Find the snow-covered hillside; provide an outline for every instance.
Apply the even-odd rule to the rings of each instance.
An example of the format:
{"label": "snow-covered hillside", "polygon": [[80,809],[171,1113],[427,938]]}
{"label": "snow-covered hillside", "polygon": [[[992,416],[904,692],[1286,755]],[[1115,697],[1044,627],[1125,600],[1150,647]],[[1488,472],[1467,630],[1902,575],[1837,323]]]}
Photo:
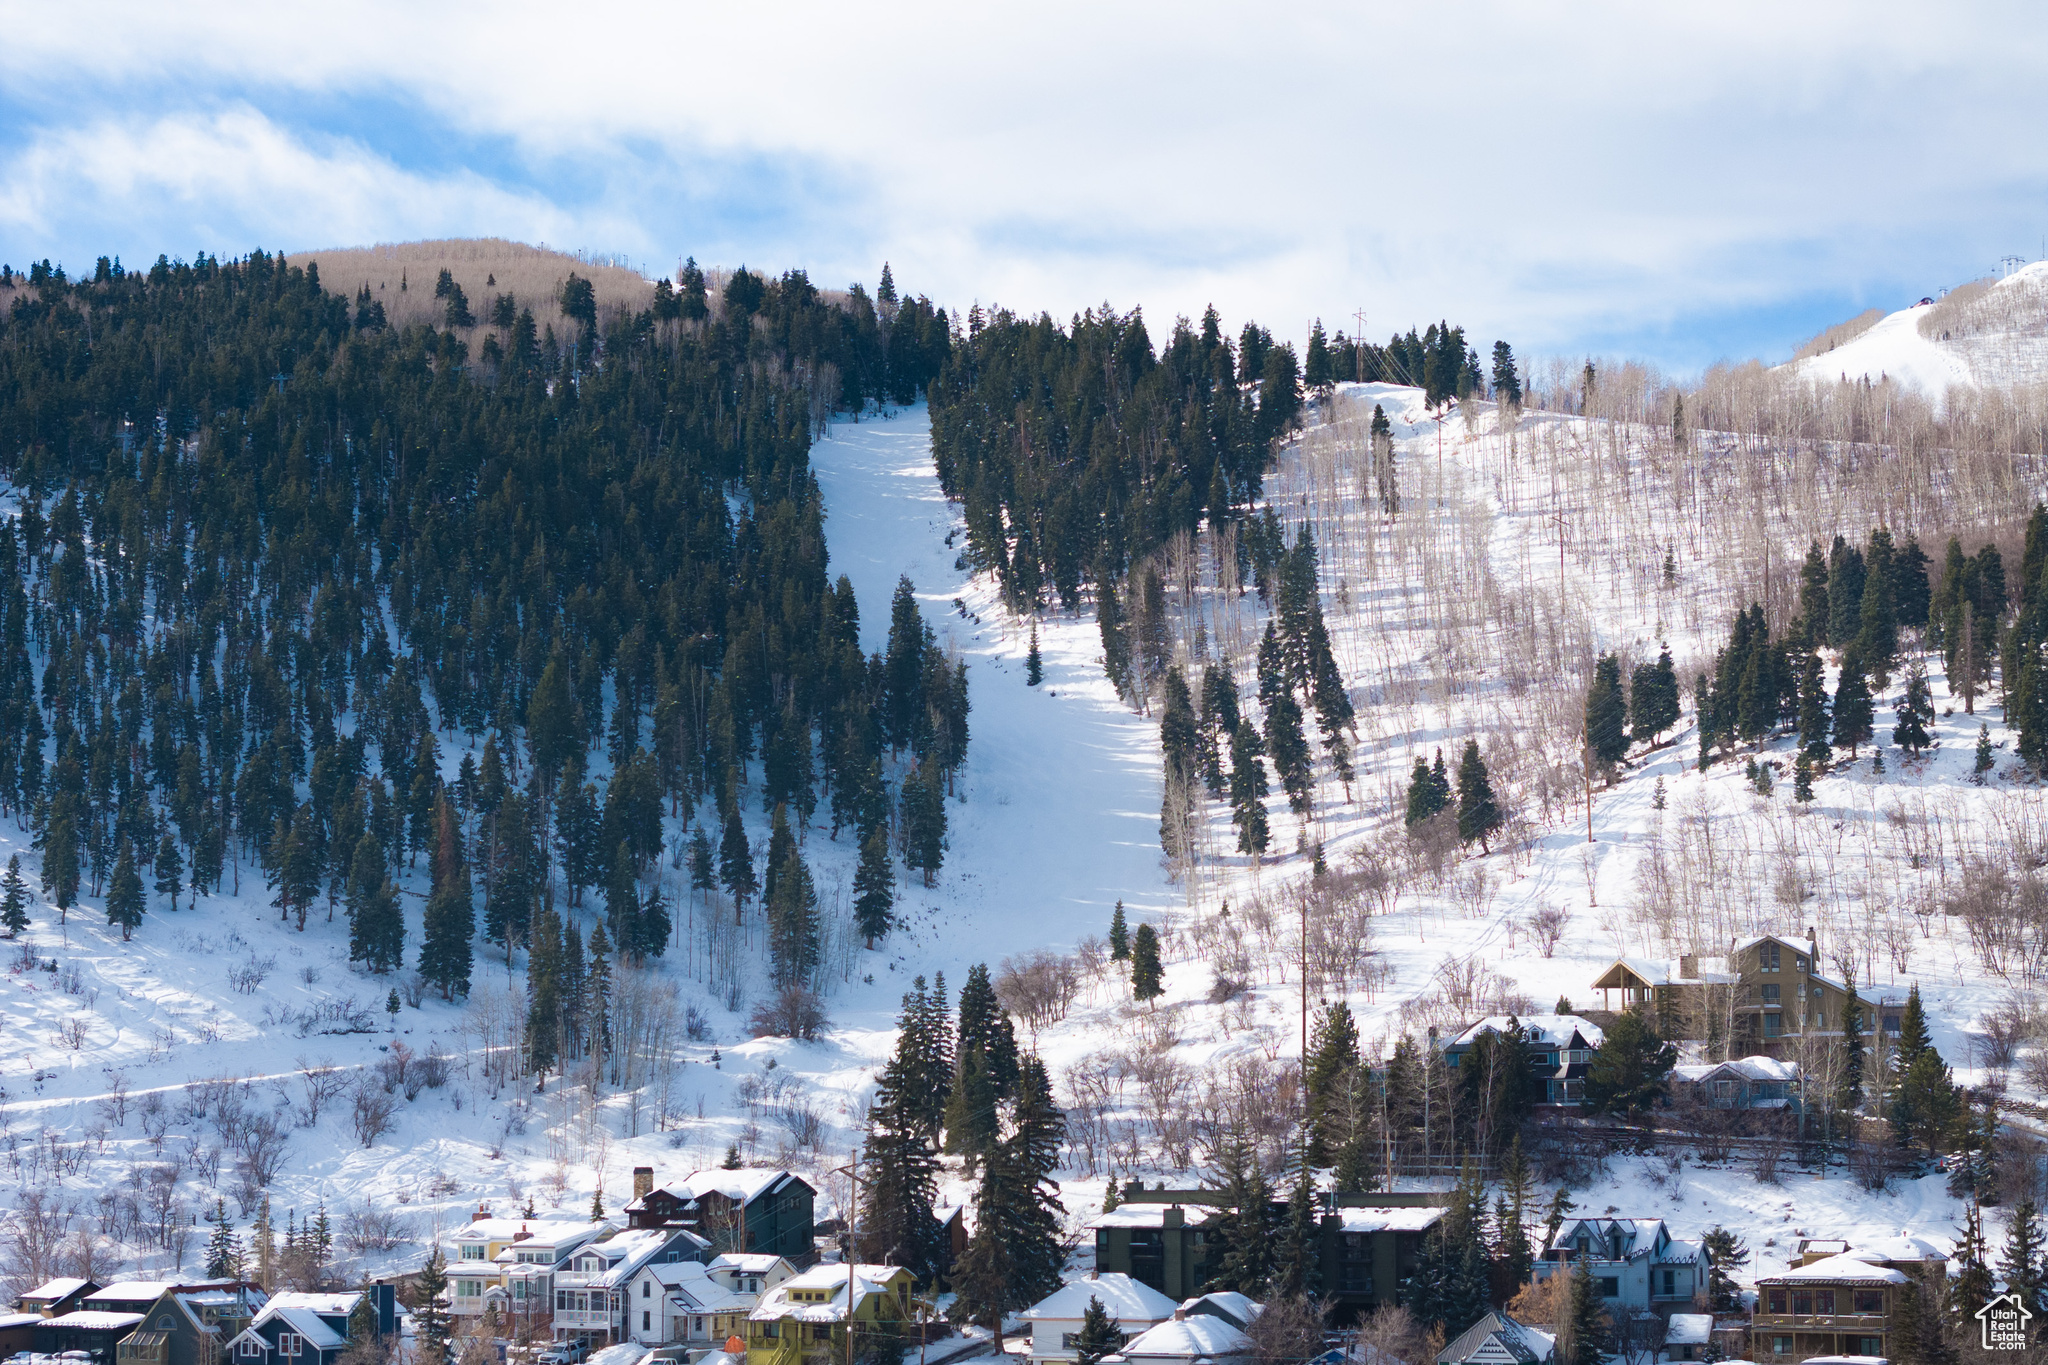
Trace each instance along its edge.
{"label": "snow-covered hillside", "polygon": [[1818,381],[1891,379],[1938,402],[1951,386],[1988,387],[2036,383],[2048,378],[2048,262],[2035,262],[1998,281],[1965,286],[1935,303],[1916,304],[1886,315],[1867,330],[1827,352],[1794,362],[1790,368],[1802,378]]}
{"label": "snow-covered hillside", "polygon": [[[1302,1014],[1297,911],[1314,841],[1357,892],[1350,903],[1318,906],[1311,1000],[1347,997],[1369,1044],[1496,1010],[1595,1003],[1587,983],[1615,954],[1721,950],[1737,933],[1817,930],[1825,956],[1879,986],[1918,980],[1935,1006],[1936,1042],[1964,1077],[1980,1077],[1979,1020],[2009,997],[1945,906],[1976,853],[2034,836],[2044,817],[2041,791],[2010,766],[2011,736],[1992,723],[2002,767],[1983,787],[1965,780],[1978,717],[1942,716],[1933,756],[1874,775],[1867,756],[1821,778],[1813,807],[1793,810],[1787,745],[1776,743],[1777,794],[1759,797],[1736,763],[1697,773],[1689,728],[1591,798],[1590,823],[1576,760],[1576,711],[1592,656],[1607,649],[1639,662],[1668,640],[1687,679],[1752,596],[1778,609],[1809,536],[1866,533],[1894,495],[1853,475],[1705,432],[1683,453],[1649,431],[1538,413],[1509,428],[1489,404],[1437,424],[1414,389],[1347,386],[1283,454],[1266,492],[1286,525],[1314,524],[1332,640],[1359,710],[1358,778],[1350,795],[1326,776],[1304,829],[1273,798],[1274,852],[1258,867],[1237,853],[1220,802],[1191,865],[1169,870],[1160,857],[1157,720],[1132,714],[1102,678],[1095,622],[1054,613],[1038,621],[1046,681],[1025,686],[1026,630],[960,562],[960,520],[936,487],[923,409],[838,424],[812,455],[827,502],[832,571],[853,579],[868,647],[879,645],[898,575],[910,576],[941,641],[970,663],[973,739],[937,886],[904,885],[901,929],[869,954],[844,923],[855,850],[814,827],[805,841],[837,939],[830,1029],[819,1043],[751,1038],[719,990],[705,944],[727,937],[730,903],[700,904],[674,865],[663,872],[680,921],[670,957],[633,982],[647,1018],[695,1013],[639,1087],[601,1094],[553,1079],[536,1094],[491,1063],[512,1045],[521,967],[483,954],[466,1008],[424,996],[385,1013],[390,981],[350,972],[344,936],[318,921],[303,935],[277,922],[259,886],[148,917],[134,944],[121,944],[90,901],[59,927],[41,907],[0,993],[0,1067],[9,1173],[19,1188],[49,1188],[127,1269],[155,1270],[178,1257],[177,1239],[103,1211],[169,1168],[188,1213],[227,1197],[231,1215],[250,1217],[254,1191],[236,1192],[234,1149],[280,1132],[273,1208],[355,1215],[357,1261],[370,1269],[417,1260],[426,1239],[477,1207],[586,1210],[599,1185],[615,1207],[636,1164],[669,1174],[716,1163],[730,1143],[811,1174],[837,1212],[844,1161],[909,978],[1046,950],[1067,960],[1074,1000],[1025,1024],[1074,1113],[1066,1202],[1078,1225],[1111,1178],[1197,1179],[1205,1124],[1231,1085],[1284,1089]],[[1774,1267],[1798,1230],[1949,1233],[1956,1213],[1935,1180],[1869,1195],[1840,1174],[1770,1186],[1737,1172],[1615,1159],[1580,1203],[1670,1219],[1679,1236],[1727,1222]],[[1492,854],[1431,863],[1407,845],[1392,814],[1414,759],[1477,737],[1514,817]],[[1248,676],[1262,610],[1207,541],[1189,541],[1165,564],[1180,649]],[[442,1084],[394,1082],[391,1128],[367,1145],[348,1089],[309,1103],[307,1070],[391,1071],[401,1044],[413,1076],[423,1055],[449,1059]],[[1163,931],[1167,996],[1142,1008],[1094,949],[1118,900]],[[1383,516],[1362,481],[1365,424],[1377,404],[1393,421],[1404,510]],[[1983,527],[1993,511],[1955,480],[1915,504],[1927,533]],[[1564,936],[1546,953],[1531,925],[1545,911],[1564,915]],[[7,824],[0,848],[36,865],[26,834]],[[466,741],[442,735],[451,774]]]}

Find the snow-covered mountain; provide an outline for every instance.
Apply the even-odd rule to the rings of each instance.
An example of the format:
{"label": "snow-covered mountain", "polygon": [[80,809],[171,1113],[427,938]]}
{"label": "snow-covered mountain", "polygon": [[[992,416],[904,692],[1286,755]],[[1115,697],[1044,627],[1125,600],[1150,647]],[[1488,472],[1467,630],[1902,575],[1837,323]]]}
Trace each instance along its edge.
{"label": "snow-covered mountain", "polygon": [[1790,363],[1799,376],[1817,381],[1890,379],[1939,401],[1951,386],[1992,387],[2048,381],[2048,262],[2035,262],[1998,281],[1979,281],[1955,290],[1938,301],[1917,303],[1884,316],[1863,332],[1825,352]]}

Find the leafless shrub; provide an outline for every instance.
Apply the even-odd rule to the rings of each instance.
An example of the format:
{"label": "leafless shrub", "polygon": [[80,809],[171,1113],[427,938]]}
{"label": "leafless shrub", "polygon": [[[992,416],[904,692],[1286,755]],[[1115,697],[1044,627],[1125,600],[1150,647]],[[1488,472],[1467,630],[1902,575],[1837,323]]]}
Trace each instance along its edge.
{"label": "leafless shrub", "polygon": [[252,954],[248,959],[227,969],[227,982],[232,990],[247,995],[253,995],[276,965],[275,956],[260,958]]}
{"label": "leafless shrub", "polygon": [[775,997],[756,1006],[750,1021],[755,1037],[781,1037],[809,1041],[817,1039],[827,1022],[821,1001],[814,993],[800,986],[786,986]]}
{"label": "leafless shrub", "polygon": [[1354,1337],[1352,1355],[1361,1365],[1425,1365],[1434,1359],[1442,1344],[1441,1333],[1434,1333],[1419,1322],[1405,1306],[1391,1305],[1379,1309],[1361,1322]]}
{"label": "leafless shrub", "polygon": [[71,1229],[72,1211],[49,1189],[31,1185],[19,1192],[13,1209],[0,1224],[0,1256],[4,1256],[4,1276],[17,1294],[58,1275],[62,1243]]}
{"label": "leafless shrub", "polygon": [[[415,1061],[414,1070],[420,1084],[427,1089],[439,1089],[445,1086],[452,1072],[452,1063],[450,1058],[436,1047],[430,1045],[429,1051]],[[413,1093],[408,1093],[408,1099],[413,1097]]]}
{"label": "leafless shrub", "polygon": [[83,1014],[76,1014],[60,1022],[51,1036],[53,1046],[72,1051],[83,1051],[90,1039],[90,1023]]}
{"label": "leafless shrub", "polygon": [[1209,1004],[1224,1004],[1243,996],[1247,990],[1247,982],[1241,978],[1227,976],[1219,971],[1215,975],[1207,997]]}
{"label": "leafless shrub", "polygon": [[340,1220],[339,1244],[350,1257],[359,1257],[390,1252],[414,1240],[414,1230],[411,1220],[396,1212],[364,1204],[350,1206],[345,1209]]}
{"label": "leafless shrub", "polygon": [[1264,1310],[1246,1326],[1246,1334],[1253,1342],[1255,1359],[1259,1365],[1290,1365],[1313,1358],[1322,1352],[1324,1323],[1322,1310],[1307,1298],[1269,1300]]}
{"label": "leafless shrub", "polygon": [[710,1019],[696,1003],[689,1003],[685,1009],[685,1035],[690,1041],[701,1042],[710,1040],[712,1032]]}
{"label": "leafless shrub", "polygon": [[385,1092],[402,1091],[408,1101],[415,1099],[422,1086],[414,1061],[416,1056],[402,1041],[393,1041],[386,1055],[375,1064],[374,1071]]}
{"label": "leafless shrub", "polygon": [[284,1161],[289,1141],[289,1127],[275,1112],[252,1115],[242,1127],[238,1146],[245,1166],[260,1187],[268,1188]]}
{"label": "leafless shrub", "polygon": [[1544,958],[1551,958],[1568,925],[1570,918],[1569,911],[1562,906],[1545,906],[1532,914],[1529,921],[1529,928]]}
{"label": "leafless shrub", "polygon": [[790,1139],[792,1146],[799,1150],[818,1150],[825,1128],[823,1117],[808,1096],[795,1093],[778,1106],[777,1115]]}
{"label": "leafless shrub", "polygon": [[308,1064],[302,1057],[298,1063],[301,1069],[299,1078],[302,1095],[298,1108],[298,1119],[300,1126],[309,1128],[317,1125],[323,1112],[347,1087],[350,1073],[330,1063],[324,1062]]}
{"label": "leafless shrub", "polygon": [[355,1136],[365,1148],[372,1147],[378,1139],[390,1130],[398,1100],[371,1075],[364,1074],[354,1086],[351,1097],[351,1123]]}
{"label": "leafless shrub", "polygon": [[138,1114],[145,1137],[160,1143],[166,1135],[171,1119],[171,1111],[163,1093],[159,1091],[150,1091],[143,1096],[139,1105]]}
{"label": "leafless shrub", "polygon": [[427,984],[424,978],[416,971],[408,971],[401,975],[397,988],[405,1004],[412,1008],[419,1008],[425,996]]}
{"label": "leafless shrub", "polygon": [[1020,1018],[1035,1032],[1064,1021],[1080,988],[1080,971],[1072,958],[1043,948],[1023,955],[1004,959],[993,986],[1001,1003]]}

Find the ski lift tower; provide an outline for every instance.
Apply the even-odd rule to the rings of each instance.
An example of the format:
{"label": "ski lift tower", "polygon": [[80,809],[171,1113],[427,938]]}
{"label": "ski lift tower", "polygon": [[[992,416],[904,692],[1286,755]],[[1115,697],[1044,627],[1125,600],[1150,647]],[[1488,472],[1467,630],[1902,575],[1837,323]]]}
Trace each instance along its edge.
{"label": "ski lift tower", "polygon": [[2008,278],[2029,263],[2023,256],[2008,254],[2001,258],[1999,264],[1999,275],[2001,279]]}

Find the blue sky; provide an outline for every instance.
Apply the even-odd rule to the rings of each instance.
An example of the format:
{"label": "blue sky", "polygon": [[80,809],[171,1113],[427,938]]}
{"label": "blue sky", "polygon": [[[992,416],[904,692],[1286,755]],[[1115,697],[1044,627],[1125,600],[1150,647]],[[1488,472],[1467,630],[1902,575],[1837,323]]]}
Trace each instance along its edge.
{"label": "blue sky", "polygon": [[626,256],[660,273],[688,254],[707,264],[806,267],[821,284],[874,279],[886,258],[903,284],[953,306],[977,300],[1063,316],[1089,304],[1143,305],[1156,327],[1208,304],[1299,338],[1314,315],[1348,331],[1361,307],[1372,337],[1444,316],[1529,353],[1630,355],[1687,373],[1719,358],[1781,358],[1803,337],[1873,304],[1891,307],[1987,272],[2002,254],[2038,257],[2048,225],[2048,19],[2023,5],[1511,3],[1149,7],[1056,0],[989,14],[965,5],[804,3],[635,6],[339,4],[302,18],[276,6],[0,3],[0,260],[12,262],[325,247],[449,235],[498,235]]}

